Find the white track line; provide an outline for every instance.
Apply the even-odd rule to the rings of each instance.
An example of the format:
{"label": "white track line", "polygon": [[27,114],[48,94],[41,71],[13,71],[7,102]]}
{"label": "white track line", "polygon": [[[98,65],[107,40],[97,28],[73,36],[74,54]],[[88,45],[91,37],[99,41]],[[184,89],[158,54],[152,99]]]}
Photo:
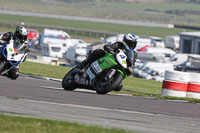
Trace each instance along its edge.
{"label": "white track line", "polygon": [[[65,89],[57,87],[45,86],[38,86],[41,88],[51,89],[58,90],[63,90]],[[84,89],[75,89],[74,91],[80,92],[84,92],[97,93],[95,91]],[[129,96],[133,96],[130,94],[121,94],[113,93],[109,93],[107,94],[116,95]]]}
{"label": "white track line", "polygon": [[31,102],[44,104],[48,104],[62,106],[74,107],[78,108],[87,109],[96,110],[111,111],[126,113],[137,114],[148,115],[152,115],[150,116],[154,115],[158,115],[157,116],[161,114],[146,113],[144,112],[132,111],[117,109],[112,109],[100,107],[87,106],[83,105],[69,104],[57,103],[53,102],[41,101],[34,100],[24,99],[18,99],[18,100]]}

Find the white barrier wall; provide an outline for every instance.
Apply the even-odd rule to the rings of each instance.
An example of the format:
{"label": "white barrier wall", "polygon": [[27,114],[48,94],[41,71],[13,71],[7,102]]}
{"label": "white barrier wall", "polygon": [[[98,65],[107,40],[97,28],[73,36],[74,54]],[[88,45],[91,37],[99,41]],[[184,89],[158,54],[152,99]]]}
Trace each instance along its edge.
{"label": "white barrier wall", "polygon": [[188,84],[189,82],[190,74],[188,73],[177,71],[169,70],[168,69],[165,73],[162,89],[161,95],[164,96],[169,96],[182,97],[186,97]]}

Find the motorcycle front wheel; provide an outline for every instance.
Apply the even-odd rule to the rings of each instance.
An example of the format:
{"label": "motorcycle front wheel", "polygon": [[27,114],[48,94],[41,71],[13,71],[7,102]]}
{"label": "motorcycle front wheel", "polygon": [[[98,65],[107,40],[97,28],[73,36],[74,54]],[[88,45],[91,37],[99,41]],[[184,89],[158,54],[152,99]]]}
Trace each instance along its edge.
{"label": "motorcycle front wheel", "polygon": [[74,76],[78,73],[78,70],[77,69],[73,69],[69,71],[64,77],[62,81],[62,87],[66,90],[72,91],[77,88],[77,85],[74,80]]}
{"label": "motorcycle front wheel", "polygon": [[120,85],[123,79],[123,75],[121,73],[117,72],[108,80],[103,79],[105,78],[100,79],[95,87],[96,93],[99,94],[106,94],[111,91],[118,87],[118,85]]}

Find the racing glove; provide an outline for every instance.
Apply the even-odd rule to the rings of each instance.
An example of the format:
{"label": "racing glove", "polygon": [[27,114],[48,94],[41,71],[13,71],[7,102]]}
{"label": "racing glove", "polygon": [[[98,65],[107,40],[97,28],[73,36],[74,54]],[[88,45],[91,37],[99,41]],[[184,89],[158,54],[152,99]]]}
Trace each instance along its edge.
{"label": "racing glove", "polygon": [[29,47],[29,43],[30,42],[26,41],[24,43],[24,49],[26,52],[30,52]]}

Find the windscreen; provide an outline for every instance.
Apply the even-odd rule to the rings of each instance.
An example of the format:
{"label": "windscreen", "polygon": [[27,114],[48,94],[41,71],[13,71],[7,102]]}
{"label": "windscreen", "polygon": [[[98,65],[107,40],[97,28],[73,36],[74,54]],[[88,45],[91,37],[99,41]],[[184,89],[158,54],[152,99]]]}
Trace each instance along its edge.
{"label": "windscreen", "polygon": [[134,51],[131,49],[125,49],[126,52],[125,52],[127,56],[127,59],[130,64],[130,66],[134,67],[133,66],[134,58]]}
{"label": "windscreen", "polygon": [[20,41],[14,40],[14,51],[18,53],[19,54],[20,53],[24,53],[25,52],[24,45],[19,42]]}
{"label": "windscreen", "polygon": [[129,63],[129,65],[133,67],[134,57],[134,51],[131,47],[130,49],[129,47],[124,41],[123,44],[125,48],[125,54],[127,55],[127,59]]}

